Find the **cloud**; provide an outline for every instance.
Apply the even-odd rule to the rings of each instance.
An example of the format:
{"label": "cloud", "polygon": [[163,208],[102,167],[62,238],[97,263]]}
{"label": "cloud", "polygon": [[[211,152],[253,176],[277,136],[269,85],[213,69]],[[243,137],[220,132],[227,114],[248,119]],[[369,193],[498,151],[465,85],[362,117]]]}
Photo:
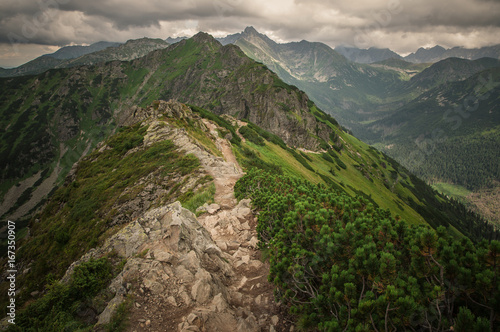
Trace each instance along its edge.
{"label": "cloud", "polygon": [[279,41],[297,41],[302,39],[325,42],[331,46],[342,44],[363,47],[387,47],[402,53],[413,51],[419,47],[438,43],[446,47],[460,46],[477,47],[498,43],[496,36],[500,35],[500,2],[495,0],[452,0],[446,1],[424,0],[255,0],[251,2],[242,0],[190,0],[184,1],[162,0],[88,0],[84,1],[70,0],[38,0],[35,6],[32,0],[5,0],[0,3],[0,44],[9,44],[14,41],[35,45],[62,46],[70,44],[88,44],[102,40],[115,41],[124,41],[145,36],[164,38],[194,33],[200,30],[220,36],[241,31],[247,26],[252,25],[262,32]]}

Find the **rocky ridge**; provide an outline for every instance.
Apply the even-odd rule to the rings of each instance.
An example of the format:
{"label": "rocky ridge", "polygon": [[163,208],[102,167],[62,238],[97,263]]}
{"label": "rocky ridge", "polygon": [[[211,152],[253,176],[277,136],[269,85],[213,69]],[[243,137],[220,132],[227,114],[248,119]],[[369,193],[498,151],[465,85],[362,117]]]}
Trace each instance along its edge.
{"label": "rocky ridge", "polygon": [[179,117],[193,116],[187,106],[174,102],[161,102],[157,108],[138,109],[128,121],[151,119],[149,128],[144,140],[144,145],[168,137],[181,149],[198,157],[205,171],[213,177],[216,188],[215,203],[201,208],[204,213],[198,218],[178,202],[151,209],[129,223],[109,239],[101,247],[90,251],[68,269],[63,281],[69,280],[73,270],[80,263],[112,252],[126,260],[123,270],[111,283],[108,290],[114,296],[97,318],[96,330],[102,330],[111,319],[119,305],[125,301],[132,301],[128,331],[267,331],[284,330],[285,323],[280,313],[281,307],[273,301],[272,285],[266,281],[270,266],[260,260],[260,254],[257,249],[256,218],[252,212],[249,200],[243,200],[238,203],[234,197],[234,184],[243,174],[233,155],[228,140],[218,137],[215,124],[207,120],[196,120],[213,138],[225,159],[213,156],[191,138],[183,129],[175,128],[175,135],[167,134],[171,126],[160,126],[158,118],[162,115]]}

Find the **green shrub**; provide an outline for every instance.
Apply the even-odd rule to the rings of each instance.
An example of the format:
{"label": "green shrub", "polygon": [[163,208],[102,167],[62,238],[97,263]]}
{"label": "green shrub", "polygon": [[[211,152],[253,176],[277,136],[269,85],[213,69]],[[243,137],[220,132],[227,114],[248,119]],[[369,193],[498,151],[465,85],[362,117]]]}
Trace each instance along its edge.
{"label": "green shrub", "polygon": [[256,131],[251,128],[247,126],[241,126],[238,131],[241,135],[246,139],[255,144],[260,146],[264,146],[265,142],[263,138],[259,136],[259,135]]}

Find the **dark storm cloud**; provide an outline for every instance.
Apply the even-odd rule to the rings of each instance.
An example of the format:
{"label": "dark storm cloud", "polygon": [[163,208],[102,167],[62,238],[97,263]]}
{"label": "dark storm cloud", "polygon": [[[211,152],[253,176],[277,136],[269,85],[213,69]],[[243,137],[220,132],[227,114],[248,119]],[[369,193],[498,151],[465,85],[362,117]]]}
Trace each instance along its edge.
{"label": "dark storm cloud", "polygon": [[165,38],[169,36],[189,35],[201,30],[220,36],[241,31],[248,25],[252,25],[262,32],[279,41],[297,41],[303,39],[324,42],[332,46],[340,44],[362,47],[389,47],[400,52],[410,52],[421,46],[430,46],[434,43],[439,43],[446,47],[459,46],[475,47],[499,43],[500,27],[500,1],[488,0],[321,0],[255,0],[251,2],[242,0],[194,0],[182,1],[142,0],[85,0],[3,0],[0,4],[0,43],[22,42],[35,45],[58,45],[90,43],[102,40],[123,41],[144,36]]}

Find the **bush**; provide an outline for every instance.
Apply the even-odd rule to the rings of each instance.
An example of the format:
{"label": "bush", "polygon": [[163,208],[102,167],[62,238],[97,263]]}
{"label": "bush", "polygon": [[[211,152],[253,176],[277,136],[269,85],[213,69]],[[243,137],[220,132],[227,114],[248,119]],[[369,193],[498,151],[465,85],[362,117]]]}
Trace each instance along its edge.
{"label": "bush", "polygon": [[263,138],[259,136],[259,135],[256,131],[251,128],[247,126],[243,126],[239,128],[239,132],[244,138],[257,145],[261,146],[265,146],[265,142]]}

